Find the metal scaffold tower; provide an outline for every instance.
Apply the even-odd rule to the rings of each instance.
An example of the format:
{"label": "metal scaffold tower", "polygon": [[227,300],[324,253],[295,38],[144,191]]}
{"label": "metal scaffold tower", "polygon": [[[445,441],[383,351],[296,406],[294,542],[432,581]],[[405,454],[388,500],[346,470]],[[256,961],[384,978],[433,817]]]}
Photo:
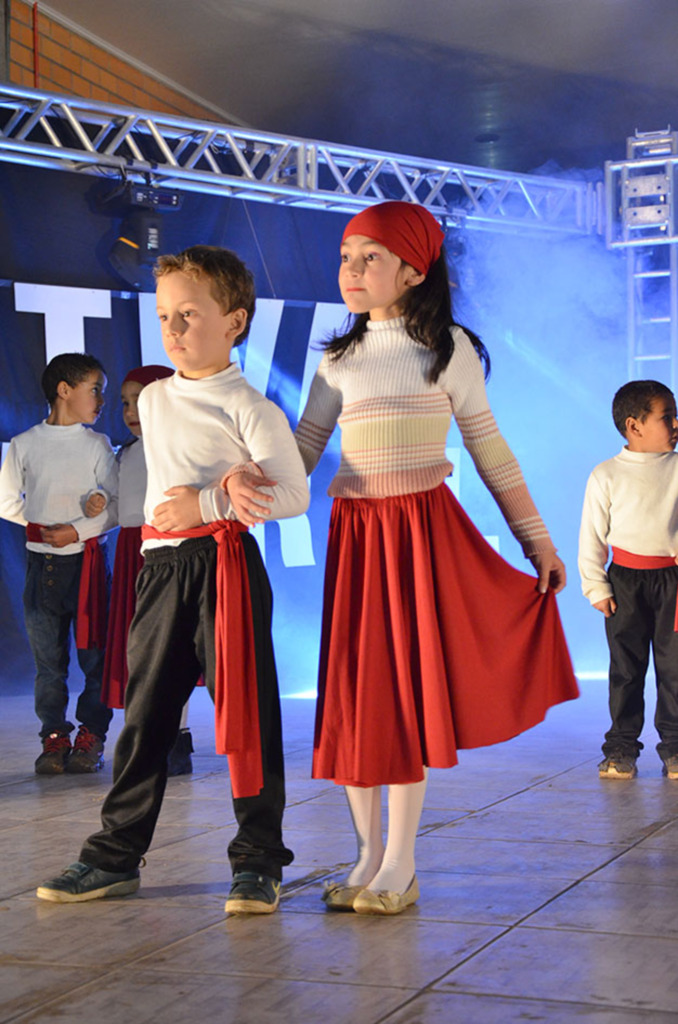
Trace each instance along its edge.
{"label": "metal scaffold tower", "polygon": [[627,140],[627,160],[606,163],[607,227],[607,243],[610,248],[625,249],[627,253],[628,339],[628,379],[656,378],[661,380],[675,391],[678,368],[678,245],[676,197],[676,174],[678,167],[678,134],[668,129],[663,132],[639,133]]}
{"label": "metal scaffold tower", "polygon": [[602,231],[601,187],[581,180],[518,174],[287,137],[237,127],[175,117],[0,84],[0,160],[103,176],[129,183],[349,213],[387,198],[418,202],[449,223],[491,230],[587,233]]}

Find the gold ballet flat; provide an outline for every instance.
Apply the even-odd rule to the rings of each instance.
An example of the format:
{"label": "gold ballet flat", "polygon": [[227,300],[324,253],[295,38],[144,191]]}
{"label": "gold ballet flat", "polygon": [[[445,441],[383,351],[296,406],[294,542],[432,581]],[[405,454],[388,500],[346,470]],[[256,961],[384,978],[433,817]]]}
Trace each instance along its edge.
{"label": "gold ballet flat", "polygon": [[354,886],[349,886],[342,883],[326,883],[322,898],[328,909],[339,911],[353,911],[356,897],[363,891],[363,887],[358,885]]}
{"label": "gold ballet flat", "polygon": [[382,915],[386,916],[399,914],[418,900],[420,894],[417,880],[415,875],[405,893],[401,893],[385,890],[373,891],[367,888],[361,890],[353,902],[353,910],[357,913],[363,915]]}

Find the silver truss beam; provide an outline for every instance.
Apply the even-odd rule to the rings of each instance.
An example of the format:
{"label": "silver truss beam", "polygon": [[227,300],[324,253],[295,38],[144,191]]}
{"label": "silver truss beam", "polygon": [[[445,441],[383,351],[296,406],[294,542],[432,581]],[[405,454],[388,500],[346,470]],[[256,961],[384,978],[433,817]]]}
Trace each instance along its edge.
{"label": "silver truss beam", "polygon": [[290,206],[316,208],[349,213],[386,198],[419,202],[440,218],[474,228],[582,233],[602,232],[601,189],[586,182],[504,172],[281,136],[237,127],[181,118],[0,84],[0,160],[80,173],[104,175],[113,179]]}
{"label": "silver truss beam", "polygon": [[627,313],[628,371],[629,379],[657,378],[675,390],[678,379],[678,213],[676,207],[676,175],[678,171],[678,133],[668,130],[661,132],[638,132],[627,140],[627,159],[605,164],[607,212],[606,241],[610,249],[626,249],[627,269]]}
{"label": "silver truss beam", "polygon": [[606,240],[609,248],[625,248],[678,243],[678,211],[676,207],[676,177],[678,173],[678,133],[669,130],[662,132],[638,133],[627,140],[627,160],[605,163],[605,187],[607,207],[606,224]]}

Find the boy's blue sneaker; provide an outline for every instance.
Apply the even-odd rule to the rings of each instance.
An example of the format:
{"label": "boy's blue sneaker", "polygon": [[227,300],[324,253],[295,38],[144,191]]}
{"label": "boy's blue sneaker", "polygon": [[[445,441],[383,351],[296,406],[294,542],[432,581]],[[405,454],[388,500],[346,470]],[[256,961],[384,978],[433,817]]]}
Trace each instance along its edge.
{"label": "boy's blue sneaker", "polygon": [[75,862],[59,875],[38,887],[36,894],[38,898],[54,902],[82,902],[112,896],[123,896],[136,892],[140,884],[139,868],[126,872],[109,872],[99,868],[92,867],[81,862]]}
{"label": "boy's blue sneaker", "polygon": [[225,904],[225,913],[242,914],[271,914],[278,908],[281,882],[269,876],[250,871],[241,871],[234,874],[230,892]]}

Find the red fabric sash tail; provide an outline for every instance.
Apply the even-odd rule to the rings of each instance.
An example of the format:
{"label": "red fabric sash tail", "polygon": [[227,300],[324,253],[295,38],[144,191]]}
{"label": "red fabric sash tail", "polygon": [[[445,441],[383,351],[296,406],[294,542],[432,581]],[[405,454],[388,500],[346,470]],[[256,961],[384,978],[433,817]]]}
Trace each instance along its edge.
{"label": "red fabric sash tail", "polygon": [[217,563],[215,633],[216,670],[215,677],[215,728],[217,753],[228,755],[232,789],[235,798],[258,796],[263,786],[263,777],[254,635],[248,572],[243,547],[238,535],[247,527],[236,521],[222,520],[188,530],[163,533],[148,525],[142,526],[142,539],[159,538],[181,538],[213,535],[218,546]]}
{"label": "red fabric sash tail", "polygon": [[[76,648],[81,649],[104,649],[106,640],[107,616],[107,596],[106,565],[98,538],[94,537],[84,542],[83,559],[80,580],[76,626]],[[27,523],[27,539],[31,542],[42,543],[41,524]]]}
{"label": "red fabric sash tail", "polygon": [[143,564],[141,552],[141,527],[121,527],[117,539],[108,623],[105,658],[101,694],[101,701],[111,708],[123,708],[128,676],[126,656],[128,631],[134,613],[136,601],[135,586],[137,575]]}
{"label": "red fabric sash tail", "polygon": [[80,582],[76,631],[76,648],[81,649],[104,649],[106,640],[107,606],[106,565],[98,538],[91,538],[85,542]]}

